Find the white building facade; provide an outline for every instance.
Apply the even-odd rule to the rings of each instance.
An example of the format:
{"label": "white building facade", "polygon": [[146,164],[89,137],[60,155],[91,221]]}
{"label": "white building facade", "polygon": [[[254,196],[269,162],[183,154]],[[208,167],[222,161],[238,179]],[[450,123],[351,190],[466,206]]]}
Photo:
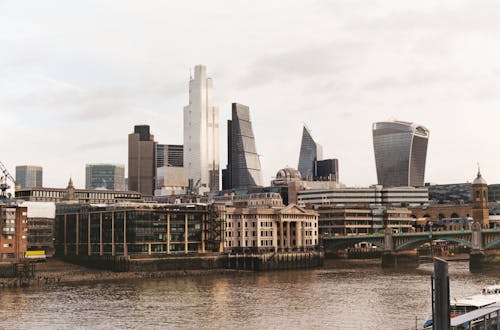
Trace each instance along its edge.
{"label": "white building facade", "polygon": [[220,189],[219,134],[219,107],[213,106],[212,93],[212,79],[207,77],[206,71],[206,67],[202,65],[196,65],[194,71],[194,77],[190,77],[189,88],[189,105],[184,107],[184,166],[187,171],[187,177],[193,190],[198,193],[202,193],[208,191],[216,191]]}
{"label": "white building facade", "polygon": [[226,225],[224,250],[229,253],[297,251],[310,250],[317,248],[318,244],[318,213],[311,210],[306,210],[295,205],[291,204],[284,208],[268,207],[228,207],[226,210]]}

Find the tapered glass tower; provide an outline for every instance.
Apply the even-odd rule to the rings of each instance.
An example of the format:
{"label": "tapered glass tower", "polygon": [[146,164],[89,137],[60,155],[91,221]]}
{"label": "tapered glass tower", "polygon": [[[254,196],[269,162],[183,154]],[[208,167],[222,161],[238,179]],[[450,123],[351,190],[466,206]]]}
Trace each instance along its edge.
{"label": "tapered glass tower", "polygon": [[314,162],[323,159],[323,153],[322,146],[314,141],[311,134],[310,130],[304,125],[303,130],[300,152],[299,158],[298,169],[303,179],[312,180],[315,172],[314,167]]}
{"label": "tapered glass tower", "polygon": [[229,181],[226,187],[235,189],[242,188],[251,188],[263,185],[260,160],[256,150],[255,140],[250,119],[249,107],[241,104],[232,103],[232,120],[228,120],[228,156],[227,177]]}
{"label": "tapered glass tower", "polygon": [[206,71],[206,67],[202,65],[196,65],[194,71],[194,77],[191,77],[189,84],[189,104],[184,107],[184,147],[183,164],[187,171],[188,179],[194,191],[207,190],[216,191],[220,189],[219,176],[219,119],[218,117],[219,109],[212,104],[212,79],[207,77]]}
{"label": "tapered glass tower", "polygon": [[426,158],[429,135],[429,130],[423,126],[412,123],[397,121],[391,122],[379,122],[373,124],[373,138],[378,184],[385,186],[410,186],[417,187],[424,186],[424,181]]}

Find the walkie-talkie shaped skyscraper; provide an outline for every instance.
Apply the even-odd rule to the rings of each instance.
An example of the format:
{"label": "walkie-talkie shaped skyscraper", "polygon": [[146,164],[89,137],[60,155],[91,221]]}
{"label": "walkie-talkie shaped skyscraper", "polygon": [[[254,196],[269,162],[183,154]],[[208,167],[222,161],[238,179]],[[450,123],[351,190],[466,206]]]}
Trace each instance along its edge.
{"label": "walkie-talkie shaped skyscraper", "polygon": [[429,130],[423,126],[412,123],[397,121],[391,122],[379,122],[373,124],[373,139],[378,181],[378,185],[397,187],[409,186],[418,187],[424,186],[424,181],[426,158],[429,135]]}

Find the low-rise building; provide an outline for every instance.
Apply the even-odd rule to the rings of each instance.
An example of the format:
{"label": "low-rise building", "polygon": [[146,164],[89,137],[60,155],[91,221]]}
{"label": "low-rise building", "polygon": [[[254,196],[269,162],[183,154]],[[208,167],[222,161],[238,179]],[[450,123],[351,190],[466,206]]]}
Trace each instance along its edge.
{"label": "low-rise building", "polygon": [[318,214],[310,209],[309,211],[292,204],[285,207],[268,207],[264,206],[256,207],[226,207],[226,216],[225,251],[230,253],[253,252],[257,253],[262,252],[269,252],[292,251],[311,250],[316,248],[318,244]]}
{"label": "low-rise building", "polygon": [[56,238],[55,245],[57,254],[67,256],[99,256],[110,255],[137,256],[183,254],[213,252],[221,252],[223,248],[224,220],[224,206],[201,204],[178,204],[180,205],[140,203],[95,204],[62,203],[57,205],[56,218]]}
{"label": "low-rise building", "polygon": [[326,189],[315,189],[299,191],[297,199],[300,206],[315,205],[342,205],[347,207],[350,205],[358,205],[362,204],[375,206],[379,205],[392,206],[426,205],[429,201],[427,188],[403,187],[395,187],[385,188],[381,186],[373,186],[368,188],[348,188]]}
{"label": "low-rise building", "polygon": [[28,243],[28,251],[41,250],[45,251],[45,255],[52,256],[54,253],[54,232],[55,210],[55,202],[22,202],[20,205],[27,208]]}
{"label": "low-rise building", "polygon": [[350,235],[363,235],[376,233],[386,228],[390,228],[399,232],[406,232],[411,231],[416,220],[411,217],[411,211],[406,208],[371,207],[361,206],[352,206],[348,207],[328,205],[316,205],[314,208],[319,214],[318,224],[320,236],[334,236],[339,235],[343,236]]}
{"label": "low-rise building", "polygon": [[143,202],[144,200],[141,194],[137,192],[131,191],[94,190],[80,189],[75,189],[71,179],[70,180],[67,188],[29,188],[17,190],[15,192],[16,199],[26,201],[53,202],[61,202],[67,200],[74,200],[80,203],[107,203],[130,202]]}
{"label": "low-rise building", "polygon": [[16,262],[24,258],[27,248],[27,237],[28,233],[27,222],[27,208],[18,205],[14,202],[0,202],[0,262]]}

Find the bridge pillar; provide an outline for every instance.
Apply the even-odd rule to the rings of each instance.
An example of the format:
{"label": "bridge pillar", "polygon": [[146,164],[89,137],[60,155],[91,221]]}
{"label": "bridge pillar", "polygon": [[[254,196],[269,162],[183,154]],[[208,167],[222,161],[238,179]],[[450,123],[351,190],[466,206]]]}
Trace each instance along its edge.
{"label": "bridge pillar", "polygon": [[482,236],[481,223],[476,221],[472,225],[472,231],[471,235],[472,249],[470,253],[469,266],[469,271],[474,272],[482,270],[487,258],[484,252]]}

